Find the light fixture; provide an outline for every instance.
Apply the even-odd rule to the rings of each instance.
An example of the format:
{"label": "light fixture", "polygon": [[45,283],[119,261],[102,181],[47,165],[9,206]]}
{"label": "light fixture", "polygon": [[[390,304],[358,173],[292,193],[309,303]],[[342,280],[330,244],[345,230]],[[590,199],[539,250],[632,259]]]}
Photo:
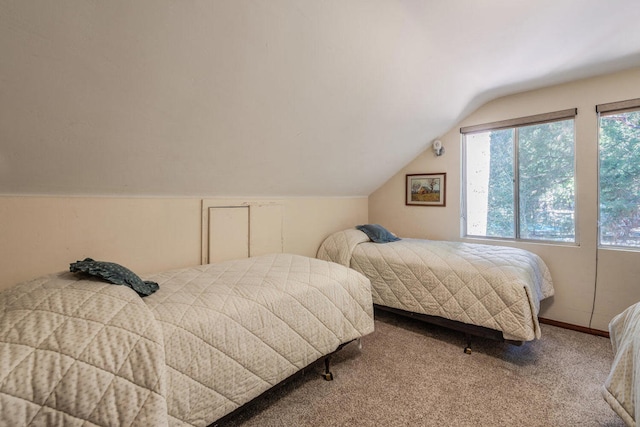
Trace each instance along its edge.
{"label": "light fixture", "polygon": [[444,148],[441,141],[439,140],[435,140],[432,145],[433,149],[434,152],[436,156],[441,156],[444,152]]}

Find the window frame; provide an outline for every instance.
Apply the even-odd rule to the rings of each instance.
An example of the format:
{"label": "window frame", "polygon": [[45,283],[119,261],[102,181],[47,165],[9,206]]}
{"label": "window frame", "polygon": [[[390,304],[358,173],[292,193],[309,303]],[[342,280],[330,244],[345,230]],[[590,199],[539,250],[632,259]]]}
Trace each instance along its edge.
{"label": "window frame", "polygon": [[633,252],[640,252],[640,246],[610,245],[602,244],[601,198],[601,129],[602,117],[628,112],[640,111],[640,98],[626,100],[600,104],[597,104],[595,110],[597,114],[597,151],[598,155],[597,168],[597,248],[607,250],[619,250]]}
{"label": "window frame", "polygon": [[[576,150],[576,123],[575,119],[578,113],[577,107],[553,112],[534,115],[470,126],[460,128],[462,152],[461,166],[462,170],[461,189],[461,237],[465,238],[538,243],[562,246],[579,246],[578,217]],[[530,239],[521,237],[520,222],[520,208],[519,145],[519,131],[521,127],[543,124],[567,120],[572,120],[574,153],[573,162],[574,190],[574,210],[573,215],[574,235],[573,241],[564,241],[541,239]],[[467,221],[468,217],[467,194],[467,135],[506,129],[511,129],[513,133],[513,146],[514,150],[512,162],[514,183],[513,187],[514,237],[504,237],[468,234]]]}

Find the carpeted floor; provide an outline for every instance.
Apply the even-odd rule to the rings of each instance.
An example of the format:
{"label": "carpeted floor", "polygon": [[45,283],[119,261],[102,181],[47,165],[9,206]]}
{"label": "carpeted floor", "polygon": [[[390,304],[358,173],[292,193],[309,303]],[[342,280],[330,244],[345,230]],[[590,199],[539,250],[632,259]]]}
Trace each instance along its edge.
{"label": "carpeted floor", "polygon": [[625,425],[602,399],[601,388],[610,368],[612,353],[608,339],[542,324],[542,339],[518,346],[477,338],[472,343],[473,352],[470,356],[463,352],[464,338],[460,333],[384,312],[376,312],[376,332],[362,339],[362,351],[353,343],[348,345],[332,359],[332,371],[336,379],[330,383],[322,379],[323,364],[319,362],[299,377],[261,398],[221,426],[447,426],[598,426],[621,427]]}

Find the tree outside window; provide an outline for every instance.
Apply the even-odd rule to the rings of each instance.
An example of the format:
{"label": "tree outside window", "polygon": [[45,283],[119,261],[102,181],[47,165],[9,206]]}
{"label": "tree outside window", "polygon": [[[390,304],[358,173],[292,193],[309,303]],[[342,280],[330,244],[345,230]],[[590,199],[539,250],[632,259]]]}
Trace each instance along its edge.
{"label": "tree outside window", "polygon": [[600,245],[639,248],[640,244],[640,110],[633,111],[608,113],[600,117],[599,158],[599,193]]}
{"label": "tree outside window", "polygon": [[465,134],[465,201],[466,235],[473,236],[565,242],[575,242],[575,167],[574,120],[571,119]]}

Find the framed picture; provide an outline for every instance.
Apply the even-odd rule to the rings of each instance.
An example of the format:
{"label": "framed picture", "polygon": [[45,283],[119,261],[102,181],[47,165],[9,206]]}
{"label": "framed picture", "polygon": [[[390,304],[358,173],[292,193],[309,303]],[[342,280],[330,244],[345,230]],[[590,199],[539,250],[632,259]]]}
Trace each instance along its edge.
{"label": "framed picture", "polygon": [[406,205],[425,206],[446,206],[446,173],[436,173],[432,174],[406,174]]}

